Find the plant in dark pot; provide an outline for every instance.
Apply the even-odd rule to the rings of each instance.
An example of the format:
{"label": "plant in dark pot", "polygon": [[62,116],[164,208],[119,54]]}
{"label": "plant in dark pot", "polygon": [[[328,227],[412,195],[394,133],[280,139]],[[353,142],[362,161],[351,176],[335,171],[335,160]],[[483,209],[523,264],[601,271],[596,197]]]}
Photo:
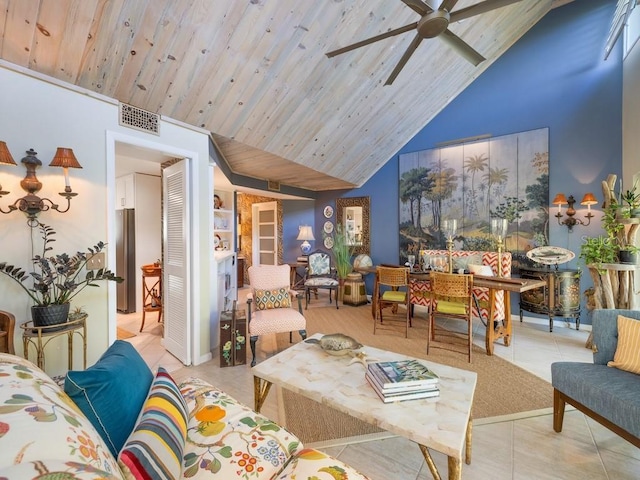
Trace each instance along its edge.
{"label": "plant in dark pot", "polygon": [[[86,270],[87,264],[92,255],[99,253],[104,250],[107,244],[100,242],[94,246],[86,249],[87,253],[79,251],[72,255],[64,253],[55,255],[50,253],[52,249],[51,243],[55,242],[55,232],[52,227],[39,223],[39,228],[42,235],[43,243],[42,255],[36,255],[32,260],[34,270],[30,272],[5,262],[0,262],[0,272],[15,281],[26,293],[33,300],[34,304],[31,308],[34,326],[45,327],[67,322],[69,316],[70,302],[74,297],[87,287],[99,287],[98,282],[102,280],[120,282],[124,281],[108,269]],[[30,279],[33,281],[31,286],[26,282]]]}

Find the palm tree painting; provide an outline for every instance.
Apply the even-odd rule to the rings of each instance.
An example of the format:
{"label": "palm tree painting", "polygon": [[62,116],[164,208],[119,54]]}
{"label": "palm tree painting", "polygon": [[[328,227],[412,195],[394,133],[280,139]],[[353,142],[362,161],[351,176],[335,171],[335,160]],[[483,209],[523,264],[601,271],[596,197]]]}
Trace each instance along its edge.
{"label": "palm tree painting", "polygon": [[457,144],[400,155],[399,162],[400,261],[404,262],[407,254],[419,249],[446,247],[440,226],[443,219],[458,219],[458,231],[455,239],[455,248],[469,250],[495,250],[490,233],[490,217],[496,217],[508,219],[506,247],[514,256],[514,267],[518,266],[518,260],[529,249],[548,244],[548,128],[534,130]]}

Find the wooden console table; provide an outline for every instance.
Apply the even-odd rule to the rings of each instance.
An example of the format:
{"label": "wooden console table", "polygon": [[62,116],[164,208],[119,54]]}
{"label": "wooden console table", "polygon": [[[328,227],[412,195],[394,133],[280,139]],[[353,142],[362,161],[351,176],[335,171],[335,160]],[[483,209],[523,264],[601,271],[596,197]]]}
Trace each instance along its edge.
{"label": "wooden console table", "polygon": [[29,349],[29,343],[34,344],[36,351],[36,363],[39,368],[44,370],[45,362],[44,350],[48,343],[55,338],[63,335],[67,335],[68,353],[68,370],[72,370],[73,358],[73,336],[76,332],[82,337],[83,343],[83,368],[86,369],[87,359],[86,351],[87,347],[86,320],[89,315],[85,315],[77,319],[72,320],[62,324],[38,327],[34,326],[32,321],[19,325],[23,330],[23,337],[24,356],[28,361]]}

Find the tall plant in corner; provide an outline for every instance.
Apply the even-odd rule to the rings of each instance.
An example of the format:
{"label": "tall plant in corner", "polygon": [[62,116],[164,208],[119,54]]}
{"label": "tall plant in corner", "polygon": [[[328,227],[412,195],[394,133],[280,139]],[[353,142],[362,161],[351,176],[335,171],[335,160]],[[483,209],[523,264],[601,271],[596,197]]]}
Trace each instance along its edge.
{"label": "tall plant in corner", "polygon": [[[95,254],[102,252],[107,245],[103,242],[99,242],[94,246],[86,249],[87,253],[79,251],[72,255],[65,253],[54,255],[50,253],[53,249],[51,245],[55,240],[55,232],[52,227],[39,223],[39,228],[42,235],[43,245],[42,255],[35,255],[32,260],[33,271],[29,272],[6,262],[0,262],[0,272],[15,281],[33,301],[35,306],[44,306],[69,304],[74,297],[87,287],[99,287],[98,281],[109,281],[122,282],[123,278],[117,276],[110,270],[103,268],[95,270],[85,270],[90,257]],[[28,279],[32,279],[32,286],[27,283]]]}
{"label": "tall plant in corner", "polygon": [[348,274],[352,272],[353,269],[351,261],[353,254],[354,246],[348,243],[347,238],[347,234],[342,225],[336,223],[333,239],[333,245],[332,249],[336,266],[338,278],[342,280],[346,279]]}

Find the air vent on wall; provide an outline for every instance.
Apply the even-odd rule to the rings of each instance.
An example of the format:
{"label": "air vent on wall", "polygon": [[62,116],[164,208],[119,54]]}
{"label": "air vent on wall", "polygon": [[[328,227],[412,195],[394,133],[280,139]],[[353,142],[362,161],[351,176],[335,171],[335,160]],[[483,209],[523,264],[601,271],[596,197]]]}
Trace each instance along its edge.
{"label": "air vent on wall", "polygon": [[160,135],[159,129],[160,127],[160,117],[157,113],[150,112],[128,104],[120,103],[119,106],[119,123],[120,125],[132,128],[149,133]]}
{"label": "air vent on wall", "polygon": [[280,190],[280,182],[278,181],[268,180],[268,190],[272,191],[276,191],[279,192]]}

